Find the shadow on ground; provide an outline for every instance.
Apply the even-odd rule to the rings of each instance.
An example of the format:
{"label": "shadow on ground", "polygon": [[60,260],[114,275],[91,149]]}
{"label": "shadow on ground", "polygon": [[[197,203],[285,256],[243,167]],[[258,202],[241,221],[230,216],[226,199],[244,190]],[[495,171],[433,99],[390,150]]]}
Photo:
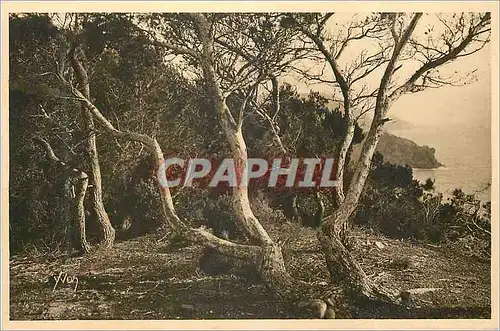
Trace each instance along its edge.
{"label": "shadow on ground", "polygon": [[[61,257],[54,259],[14,256],[10,262],[10,320],[92,319],[220,319],[295,318],[284,305],[270,295],[269,291],[260,283],[234,275],[207,276],[198,270],[198,260],[202,251],[199,246],[172,247],[155,236],[147,236],[117,243],[110,251],[95,253],[82,257]],[[356,245],[354,253],[371,279],[377,284],[399,290],[420,289],[432,289],[417,295],[420,304],[411,308],[385,309],[381,307],[353,307],[352,318],[490,318],[490,270],[488,264],[447,253],[440,249],[386,238],[357,229],[354,234]],[[304,228],[289,247],[291,254],[289,269],[295,277],[311,281],[319,281],[327,279],[326,269],[313,231]],[[54,277],[62,273],[78,277],[78,285],[59,282],[55,287]],[[281,229],[271,229],[270,233],[282,233]],[[399,263],[404,258],[405,263]]]}

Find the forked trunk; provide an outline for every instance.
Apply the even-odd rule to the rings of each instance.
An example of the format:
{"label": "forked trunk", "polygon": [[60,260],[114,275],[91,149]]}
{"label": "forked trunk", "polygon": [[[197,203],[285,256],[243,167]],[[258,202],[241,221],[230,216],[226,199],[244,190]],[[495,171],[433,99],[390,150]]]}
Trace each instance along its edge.
{"label": "forked trunk", "polygon": [[381,135],[383,122],[376,118],[373,121],[362,148],[361,154],[347,194],[343,203],[324,223],[321,229],[318,233],[318,238],[321,244],[327,263],[328,268],[333,281],[343,284],[348,296],[356,300],[375,300],[389,302],[395,302],[395,297],[386,293],[372,284],[359,264],[345,246],[348,237],[347,228],[349,218],[355,211],[367,177],[369,173],[371,161]]}
{"label": "forked trunk", "polygon": [[[100,243],[103,247],[107,248],[113,245],[115,238],[115,231],[112,226],[111,222],[105,209],[102,198],[102,180],[98,155],[96,144],[95,127],[91,111],[84,102],[81,103],[86,134],[87,134],[86,143],[86,148],[88,159],[90,166],[90,179],[91,185],[90,190],[90,199],[91,209],[99,224],[100,236]],[[78,45],[73,45],[69,55],[73,69],[75,71],[81,93],[85,96],[86,99],[90,100],[90,88],[87,73],[79,59],[77,53],[79,49]]]}
{"label": "forked trunk", "polygon": [[[311,298],[317,298],[318,294],[313,294],[311,285],[294,279],[286,270],[281,248],[273,241],[252,212],[248,197],[248,189],[246,185],[237,185],[233,190],[233,208],[238,221],[244,232],[250,240],[250,244],[260,247],[260,260],[249,261],[256,265],[265,283],[271,291],[288,302],[304,307],[310,306]],[[203,46],[203,50],[200,59],[205,81],[208,87],[208,91],[213,101],[214,107],[219,116],[220,123],[230,146],[235,166],[236,173],[242,175],[247,162],[247,148],[242,134],[241,123],[235,121],[227,105],[226,100],[219,86],[213,65],[213,39],[210,35],[209,25],[203,14],[192,14]],[[316,317],[323,318],[327,309],[317,312]],[[328,307],[323,300],[317,299],[322,307]]]}
{"label": "forked trunk", "polygon": [[[413,32],[422,13],[416,13],[410,23],[400,36],[394,35],[395,43],[391,57],[388,62],[378,88],[373,120],[361,151],[354,174],[344,201],[328,220],[324,223],[318,236],[322,246],[332,278],[343,283],[349,295],[356,298],[375,299],[392,302],[394,298],[383,293],[372,284],[360,266],[346,248],[341,239],[346,237],[346,231],[349,218],[356,208],[367,177],[369,173],[372,158],[382,133],[382,126],[386,121],[385,116],[392,102],[386,94],[395,70],[395,66],[402,51]],[[315,41],[329,61],[337,79],[342,78],[338,71],[336,62],[332,60],[321,41],[316,37]],[[341,88],[344,95],[344,102],[347,98],[347,89]],[[343,147],[350,147],[344,141]],[[349,149],[345,149],[346,156]]]}
{"label": "forked trunk", "polygon": [[382,125],[383,123],[378,120],[374,120],[362,148],[360,157],[359,157],[355,171],[350,184],[348,192],[346,195],[344,202],[341,207],[337,222],[340,226],[347,222],[348,217],[354,212],[356,208],[370,170],[371,162],[379,141],[382,134]]}
{"label": "forked trunk", "polygon": [[[210,29],[207,21],[202,14],[193,14],[193,15],[203,47],[202,55],[200,59],[204,77],[208,88],[208,92],[213,102],[214,107],[219,116],[219,121],[230,146],[235,166],[236,173],[242,175],[247,162],[247,150],[240,123],[236,122],[227,105],[226,100],[219,86],[216,76],[213,64],[213,38],[209,34]],[[254,215],[251,209],[248,197],[248,188],[244,185],[236,185],[233,190],[233,208],[240,228],[252,244],[273,244],[272,240]]]}

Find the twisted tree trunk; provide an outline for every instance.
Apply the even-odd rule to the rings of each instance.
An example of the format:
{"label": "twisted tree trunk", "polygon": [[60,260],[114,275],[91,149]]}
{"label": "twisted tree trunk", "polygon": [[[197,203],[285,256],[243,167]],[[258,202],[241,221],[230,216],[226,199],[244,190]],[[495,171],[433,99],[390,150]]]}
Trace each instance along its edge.
{"label": "twisted tree trunk", "polygon": [[[175,211],[170,189],[162,184],[166,181],[158,180],[158,187],[161,197],[162,206],[166,222],[176,233],[190,241],[215,250],[221,254],[248,262],[255,265],[266,285],[276,296],[303,310],[309,309],[312,317],[324,318],[326,316],[333,317],[328,298],[333,292],[329,288],[325,289],[293,278],[286,270],[281,247],[273,241],[253,214],[248,199],[248,193],[245,187],[240,186],[234,189],[233,207],[241,226],[249,238],[249,242],[245,244],[236,243],[216,236],[204,228],[191,228],[181,221]],[[156,139],[143,134],[128,132],[118,130],[105,118],[97,107],[80,91],[73,86],[60,75],[60,80],[91,112],[95,120],[105,128],[107,132],[118,138],[140,142],[146,146],[154,158],[157,168],[161,170],[165,160],[161,149]],[[217,93],[215,98],[217,109],[221,116],[221,122],[229,142],[236,162],[241,167],[247,160],[246,148],[240,127],[236,125],[230,115],[229,110],[216,85],[211,85],[217,87],[211,91]],[[208,78],[215,73],[210,65],[205,68]],[[158,176],[165,176],[165,173],[158,172]]]}
{"label": "twisted tree trunk", "polygon": [[[57,157],[49,143],[42,138],[34,137],[33,141],[44,149],[47,159],[56,166],[63,175],[64,187],[64,200],[67,204],[64,209],[63,213],[65,219],[64,230],[69,247],[73,247],[83,253],[88,253],[91,249],[91,245],[87,242],[86,238],[84,200],[88,183],[88,177],[86,173],[71,167]],[[75,235],[75,228],[77,233]]]}
{"label": "twisted tree trunk", "polygon": [[[243,137],[241,123],[237,123],[233,117],[226,103],[226,100],[218,84],[213,64],[213,40],[209,33],[209,27],[208,23],[203,15],[192,15],[196,24],[199,36],[203,45],[202,52],[200,59],[204,77],[208,87],[208,92],[213,102],[214,107],[218,114],[220,123],[231,149],[232,154],[235,165],[236,174],[243,174],[244,168],[247,162],[247,150],[245,141]],[[246,185],[237,185],[233,189],[233,208],[241,228],[251,242],[258,244],[273,244],[272,240],[254,215],[251,209],[248,197],[248,189]]]}
{"label": "twisted tree trunk", "polygon": [[[240,224],[252,244],[260,246],[260,259],[252,262],[256,265],[265,283],[272,292],[281,298],[301,308],[313,307],[312,315],[319,318],[325,317],[330,300],[315,287],[308,283],[294,279],[286,270],[281,247],[273,241],[252,212],[248,198],[248,188],[244,185],[237,185],[233,190],[233,208]],[[201,14],[193,14],[192,18],[196,25],[198,34],[203,46],[200,60],[205,80],[209,89],[209,94],[212,98],[215,109],[219,115],[220,123],[230,145],[233,158],[235,162],[236,173],[242,174],[247,161],[247,151],[241,128],[241,122],[237,123],[234,119],[226,103],[222,92],[217,81],[213,64],[213,38],[209,34],[209,25],[205,17]],[[280,101],[275,94],[275,103]],[[276,94],[278,86],[274,80]]]}
{"label": "twisted tree trunk", "polygon": [[[325,296],[318,288],[307,283],[295,279],[287,272],[280,246],[273,241],[255,217],[245,220],[244,226],[249,224],[256,228],[246,228],[248,233],[255,235],[265,234],[263,238],[258,240],[258,244],[239,244],[217,237],[204,228],[191,228],[181,221],[176,213],[169,188],[161,185],[162,181],[158,181],[158,187],[161,197],[162,206],[165,218],[169,225],[176,233],[190,241],[211,248],[224,255],[243,260],[256,266],[267,286],[280,298],[296,305],[302,302],[302,306],[308,306],[308,302],[314,299],[322,301],[325,307],[327,298],[323,300],[317,298]],[[99,110],[78,91],[74,90],[75,96],[84,100],[98,122],[110,133],[114,136],[122,139],[131,140],[143,143],[153,155],[158,169],[165,162],[161,148],[156,140],[146,135],[118,130],[101,114]],[[243,200],[237,206],[244,206],[248,201]],[[249,203],[246,207],[245,214],[250,209]],[[165,175],[158,172],[158,176]],[[256,224],[251,224],[255,220]]]}
{"label": "twisted tree trunk", "polygon": [[396,39],[391,57],[386,67],[379,85],[373,119],[361,151],[354,174],[343,202],[324,223],[318,235],[327,263],[332,278],[343,283],[346,290],[351,297],[371,300],[373,299],[391,302],[395,302],[395,297],[374,286],[370,281],[362,269],[345,247],[342,239],[346,237],[346,231],[349,218],[355,211],[370,169],[371,162],[382,133],[382,127],[387,120],[385,118],[391,102],[388,95],[388,90],[394,71],[395,66],[403,49],[413,32],[422,14],[416,13],[400,38]]}
{"label": "twisted tree trunk", "polygon": [[[91,171],[91,176],[90,181],[92,185],[90,189],[90,200],[91,208],[98,222],[101,237],[100,244],[105,248],[113,246],[115,238],[115,232],[104,206],[102,198],[102,180],[98,155],[96,144],[95,126],[93,120],[92,113],[84,103],[82,103],[82,110],[86,133],[86,149]],[[77,78],[79,88],[86,99],[90,100],[90,88],[87,73],[78,57],[78,53],[80,49],[77,44],[72,46],[69,55],[72,66]]]}

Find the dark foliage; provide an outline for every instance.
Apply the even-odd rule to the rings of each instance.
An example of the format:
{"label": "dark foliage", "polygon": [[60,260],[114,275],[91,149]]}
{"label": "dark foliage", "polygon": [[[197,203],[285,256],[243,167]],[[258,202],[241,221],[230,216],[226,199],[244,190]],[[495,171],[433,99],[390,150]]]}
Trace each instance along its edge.
{"label": "dark foliage", "polygon": [[[57,229],[61,222],[60,207],[60,182],[41,152],[31,142],[32,136],[41,136],[48,140],[59,157],[74,167],[89,172],[83,141],[89,133],[82,129],[80,104],[70,99],[54,75],[61,40],[82,43],[82,60],[89,74],[91,99],[118,129],[148,134],[156,138],[168,156],[222,158],[229,154],[229,148],[210,101],[204,97],[203,81],[194,80],[168,62],[162,49],[151,45],[147,35],[131,22],[128,14],[95,13],[81,16],[78,30],[57,28],[48,14],[20,14],[11,16],[9,97],[10,101],[10,242],[12,251],[18,251],[29,245],[56,247],[61,239]],[[358,207],[355,222],[396,238],[411,238],[437,243],[451,243],[473,253],[489,251],[490,205],[479,206],[475,197],[457,190],[446,202],[434,189],[432,180],[422,184],[413,180],[411,167],[385,163],[382,154],[376,154],[373,159],[371,172]],[[113,224],[123,239],[155,231],[162,223],[162,212],[156,187],[154,163],[141,145],[117,140],[98,129],[96,134],[103,179],[104,202]],[[280,111],[274,119],[288,157],[317,158],[335,156],[346,131],[346,120],[339,104],[316,92],[301,97],[290,84],[282,84],[280,88]],[[317,227],[324,211],[332,211],[331,192],[293,189],[288,191],[256,186],[251,195],[252,203],[259,205],[264,201],[268,209],[259,217],[263,222],[282,223],[293,221],[308,227]],[[216,235],[238,241],[244,239],[235,222],[228,190],[210,190],[202,187],[172,188],[176,208],[188,224],[210,227]],[[243,130],[250,157],[270,158],[283,156],[272,136],[270,125],[251,105],[245,118]],[[89,214],[86,227],[91,238],[97,233],[96,223]],[[227,99],[231,109],[237,109],[241,102],[241,96],[234,94]],[[356,124],[353,144],[358,144],[365,138],[362,129]],[[263,106],[272,116],[272,103],[269,99]],[[351,173],[348,168],[344,177],[348,186]]]}
{"label": "dark foliage", "polygon": [[413,180],[411,167],[396,165],[383,161],[383,157],[379,152],[374,158],[369,179],[365,188],[354,220],[361,225],[373,228],[391,237],[398,238],[410,238],[433,243],[439,243],[459,247],[459,251],[484,258],[489,258],[491,242],[490,233],[491,222],[490,203],[481,204],[474,195],[466,194],[458,188],[449,199],[444,200],[442,194],[434,192],[434,182],[430,178],[423,184]]}

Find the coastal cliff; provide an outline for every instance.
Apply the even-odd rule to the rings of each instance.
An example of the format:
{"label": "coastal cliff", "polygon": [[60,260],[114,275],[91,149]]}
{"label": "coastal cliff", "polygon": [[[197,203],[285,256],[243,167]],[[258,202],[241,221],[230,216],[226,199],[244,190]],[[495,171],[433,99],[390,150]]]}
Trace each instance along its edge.
{"label": "coastal cliff", "polygon": [[[427,145],[421,146],[409,139],[404,138],[385,132],[384,131],[376,150],[384,155],[384,161],[395,164],[408,165],[413,168],[432,169],[444,166],[436,159],[435,154],[436,150],[432,147],[426,146]],[[357,145],[353,149],[351,160],[356,160],[359,155],[361,146]]]}
{"label": "coastal cliff", "polygon": [[420,146],[413,141],[405,138],[399,137],[389,133],[385,132],[382,136],[378,146],[377,150],[384,155],[384,160],[391,163],[404,165],[406,164],[413,168],[422,168],[429,169],[441,167],[443,165],[436,159],[435,154],[436,150],[432,147],[426,146]]}

